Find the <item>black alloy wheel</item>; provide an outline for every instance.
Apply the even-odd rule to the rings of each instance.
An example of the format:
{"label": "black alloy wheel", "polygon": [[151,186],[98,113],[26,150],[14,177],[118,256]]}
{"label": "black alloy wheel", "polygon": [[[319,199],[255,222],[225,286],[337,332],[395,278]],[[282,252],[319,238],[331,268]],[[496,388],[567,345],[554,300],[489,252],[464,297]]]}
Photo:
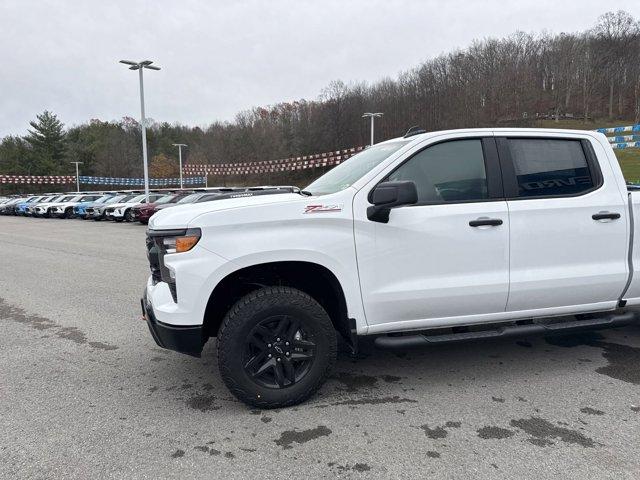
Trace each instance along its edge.
{"label": "black alloy wheel", "polygon": [[287,315],[276,315],[263,320],[251,330],[246,340],[243,362],[245,372],[257,383],[268,388],[286,388],[301,380],[309,371],[315,359],[316,344],[314,338],[302,328],[300,320]]}

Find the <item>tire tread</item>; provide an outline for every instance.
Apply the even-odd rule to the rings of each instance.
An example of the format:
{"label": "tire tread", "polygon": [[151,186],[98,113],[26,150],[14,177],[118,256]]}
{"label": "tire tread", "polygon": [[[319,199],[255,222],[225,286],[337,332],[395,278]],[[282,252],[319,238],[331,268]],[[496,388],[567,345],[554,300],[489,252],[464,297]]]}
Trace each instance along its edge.
{"label": "tire tread", "polygon": [[[337,354],[337,346],[336,333],[327,314],[317,301],[307,294],[295,288],[284,286],[272,286],[261,288],[251,292],[240,299],[229,311],[224,318],[218,333],[217,344],[217,356],[219,368],[222,379],[233,395],[244,402],[257,407],[266,409],[286,407],[301,403],[313,395],[327,379],[335,365]],[[227,365],[224,358],[234,354],[232,350],[232,342],[227,342],[225,338],[233,336],[242,326],[241,317],[254,311],[265,307],[264,303],[278,304],[283,301],[284,296],[290,304],[295,304],[309,312],[316,320],[331,340],[330,345],[328,364],[317,381],[301,392],[285,401],[277,402],[260,399],[244,389],[235,381]]]}

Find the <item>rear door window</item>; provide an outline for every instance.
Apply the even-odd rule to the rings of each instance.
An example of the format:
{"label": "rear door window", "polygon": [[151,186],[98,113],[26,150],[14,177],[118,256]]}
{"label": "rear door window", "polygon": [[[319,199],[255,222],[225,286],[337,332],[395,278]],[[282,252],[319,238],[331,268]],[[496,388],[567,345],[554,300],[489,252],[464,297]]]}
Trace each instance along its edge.
{"label": "rear door window", "polygon": [[550,139],[535,139],[513,138],[508,140],[509,152],[512,160],[517,182],[518,197],[573,196],[588,192],[594,188],[595,184],[581,140]]}

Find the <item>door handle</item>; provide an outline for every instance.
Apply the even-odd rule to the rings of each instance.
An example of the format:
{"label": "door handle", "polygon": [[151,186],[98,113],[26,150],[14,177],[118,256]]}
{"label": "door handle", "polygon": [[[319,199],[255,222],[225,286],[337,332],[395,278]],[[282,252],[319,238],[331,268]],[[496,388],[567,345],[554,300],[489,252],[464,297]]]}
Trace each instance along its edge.
{"label": "door handle", "polygon": [[491,226],[498,226],[503,224],[503,221],[500,219],[482,218],[480,218],[469,222],[470,227]]}
{"label": "door handle", "polygon": [[602,220],[609,219],[613,220],[618,219],[622,216],[618,213],[610,212],[598,212],[600,213],[593,214],[592,217],[593,220]]}

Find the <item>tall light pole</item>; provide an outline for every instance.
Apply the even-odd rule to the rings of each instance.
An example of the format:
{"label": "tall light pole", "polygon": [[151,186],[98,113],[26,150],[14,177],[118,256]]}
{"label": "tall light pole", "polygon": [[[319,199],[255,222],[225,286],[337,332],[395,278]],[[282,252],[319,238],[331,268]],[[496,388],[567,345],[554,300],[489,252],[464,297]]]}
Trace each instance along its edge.
{"label": "tall light pole", "polygon": [[370,117],[371,135],[370,145],[373,146],[374,142],[374,122],[376,117],[382,117],[383,113],[379,112],[373,113],[369,112],[362,114],[362,118],[365,118]]}
{"label": "tall light pole", "polygon": [[147,152],[146,129],[146,123],[144,102],[143,69],[160,70],[160,67],[151,65],[153,62],[149,60],[145,60],[140,62],[136,62],[128,60],[120,60],[120,63],[128,65],[130,70],[139,70],[141,113],[142,144],[143,154],[144,183],[145,191],[145,197],[147,204],[149,201],[149,188],[148,167]]}
{"label": "tall light pole", "polygon": [[79,164],[83,164],[83,162],[76,161],[72,161],[71,164],[75,164],[76,172],[76,176],[77,192],[80,192],[79,183]]}
{"label": "tall light pole", "polygon": [[179,158],[180,178],[180,189],[183,189],[183,178],[182,161],[182,157],[181,150],[182,152],[182,147],[187,147],[187,145],[185,144],[171,144],[174,146],[178,147],[179,151]]}

